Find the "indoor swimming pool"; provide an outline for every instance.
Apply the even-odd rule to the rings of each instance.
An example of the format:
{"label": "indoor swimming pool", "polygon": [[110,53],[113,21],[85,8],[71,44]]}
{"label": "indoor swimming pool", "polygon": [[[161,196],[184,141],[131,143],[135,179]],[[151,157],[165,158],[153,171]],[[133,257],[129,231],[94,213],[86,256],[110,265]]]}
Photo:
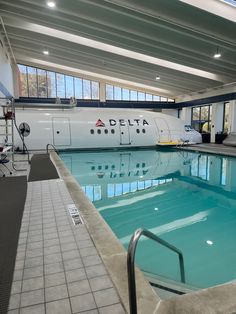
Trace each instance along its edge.
{"label": "indoor swimming pool", "polygon": [[[87,196],[92,202],[123,245],[127,249],[132,233],[139,228],[145,228],[181,250],[184,255],[186,286],[196,288],[204,288],[221,284],[232,281],[236,279],[236,252],[235,248],[236,230],[236,159],[222,156],[193,153],[172,149],[174,150],[150,150],[79,152],[69,152],[61,153],[60,156],[71,173],[77,179]],[[142,237],[138,245],[136,261],[141,269],[151,275],[156,275],[163,280],[180,282],[180,273],[177,255],[152,241]]]}

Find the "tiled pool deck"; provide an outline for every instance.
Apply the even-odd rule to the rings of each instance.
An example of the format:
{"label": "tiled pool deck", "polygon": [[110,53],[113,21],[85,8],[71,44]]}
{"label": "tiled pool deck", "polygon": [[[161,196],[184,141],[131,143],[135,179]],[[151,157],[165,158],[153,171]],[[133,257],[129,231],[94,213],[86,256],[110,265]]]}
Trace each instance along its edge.
{"label": "tiled pool deck", "polygon": [[125,313],[119,297],[87,231],[85,225],[74,225],[66,207],[73,202],[63,181],[59,179],[45,181],[29,182],[27,196],[20,235],[14,276],[8,314],[44,314],[97,313]]}

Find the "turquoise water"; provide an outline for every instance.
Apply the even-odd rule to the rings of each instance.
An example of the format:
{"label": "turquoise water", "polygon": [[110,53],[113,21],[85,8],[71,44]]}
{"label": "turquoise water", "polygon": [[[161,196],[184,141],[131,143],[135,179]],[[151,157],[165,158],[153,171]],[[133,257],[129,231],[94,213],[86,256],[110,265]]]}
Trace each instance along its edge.
{"label": "turquoise water", "polygon": [[[236,279],[236,159],[210,155],[184,152],[172,150],[139,150],[135,151],[119,151],[64,153],[60,155],[66,165],[79,182],[87,196],[92,202],[126,249],[134,231],[142,226],[178,248],[183,252],[187,284],[197,288],[203,288],[228,282]],[[176,281],[180,281],[178,258],[176,254],[143,237],[138,245],[136,261],[142,270]]]}

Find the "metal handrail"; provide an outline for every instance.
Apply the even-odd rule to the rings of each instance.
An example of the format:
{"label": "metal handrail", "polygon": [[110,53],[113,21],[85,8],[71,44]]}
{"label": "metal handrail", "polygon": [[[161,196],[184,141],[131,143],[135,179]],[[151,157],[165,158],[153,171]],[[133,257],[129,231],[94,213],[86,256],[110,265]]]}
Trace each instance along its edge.
{"label": "metal handrail", "polygon": [[49,149],[48,149],[50,145],[52,147],[57,154],[59,154],[59,153],[55,146],[54,145],[49,143],[49,144],[46,145],[46,149],[47,153],[49,153]]}
{"label": "metal handrail", "polygon": [[135,255],[136,249],[139,238],[143,235],[155,241],[173,251],[177,253],[179,257],[180,271],[181,280],[184,284],[185,282],[184,260],[182,252],[174,246],[165,241],[157,236],[151,232],[145,229],[139,228],[141,229],[136,230],[131,239],[129,244],[127,258],[127,266],[128,278],[129,300],[130,314],[137,314],[137,300],[136,293],[135,270],[135,265],[134,267]]}

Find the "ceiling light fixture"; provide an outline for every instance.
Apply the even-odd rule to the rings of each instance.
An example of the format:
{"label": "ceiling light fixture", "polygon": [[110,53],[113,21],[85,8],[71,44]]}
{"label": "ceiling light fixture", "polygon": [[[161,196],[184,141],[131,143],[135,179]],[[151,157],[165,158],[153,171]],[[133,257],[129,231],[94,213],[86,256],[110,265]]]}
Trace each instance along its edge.
{"label": "ceiling light fixture", "polygon": [[45,55],[49,55],[49,51],[48,50],[44,50],[43,53]]}
{"label": "ceiling light fixture", "polygon": [[215,54],[214,53],[214,58],[220,58],[221,56],[221,52],[220,54],[219,49],[218,46]]}
{"label": "ceiling light fixture", "polygon": [[156,80],[160,80],[160,76],[156,76]]}
{"label": "ceiling light fixture", "polygon": [[54,1],[48,1],[47,4],[48,7],[53,8],[57,5],[56,4]]}

